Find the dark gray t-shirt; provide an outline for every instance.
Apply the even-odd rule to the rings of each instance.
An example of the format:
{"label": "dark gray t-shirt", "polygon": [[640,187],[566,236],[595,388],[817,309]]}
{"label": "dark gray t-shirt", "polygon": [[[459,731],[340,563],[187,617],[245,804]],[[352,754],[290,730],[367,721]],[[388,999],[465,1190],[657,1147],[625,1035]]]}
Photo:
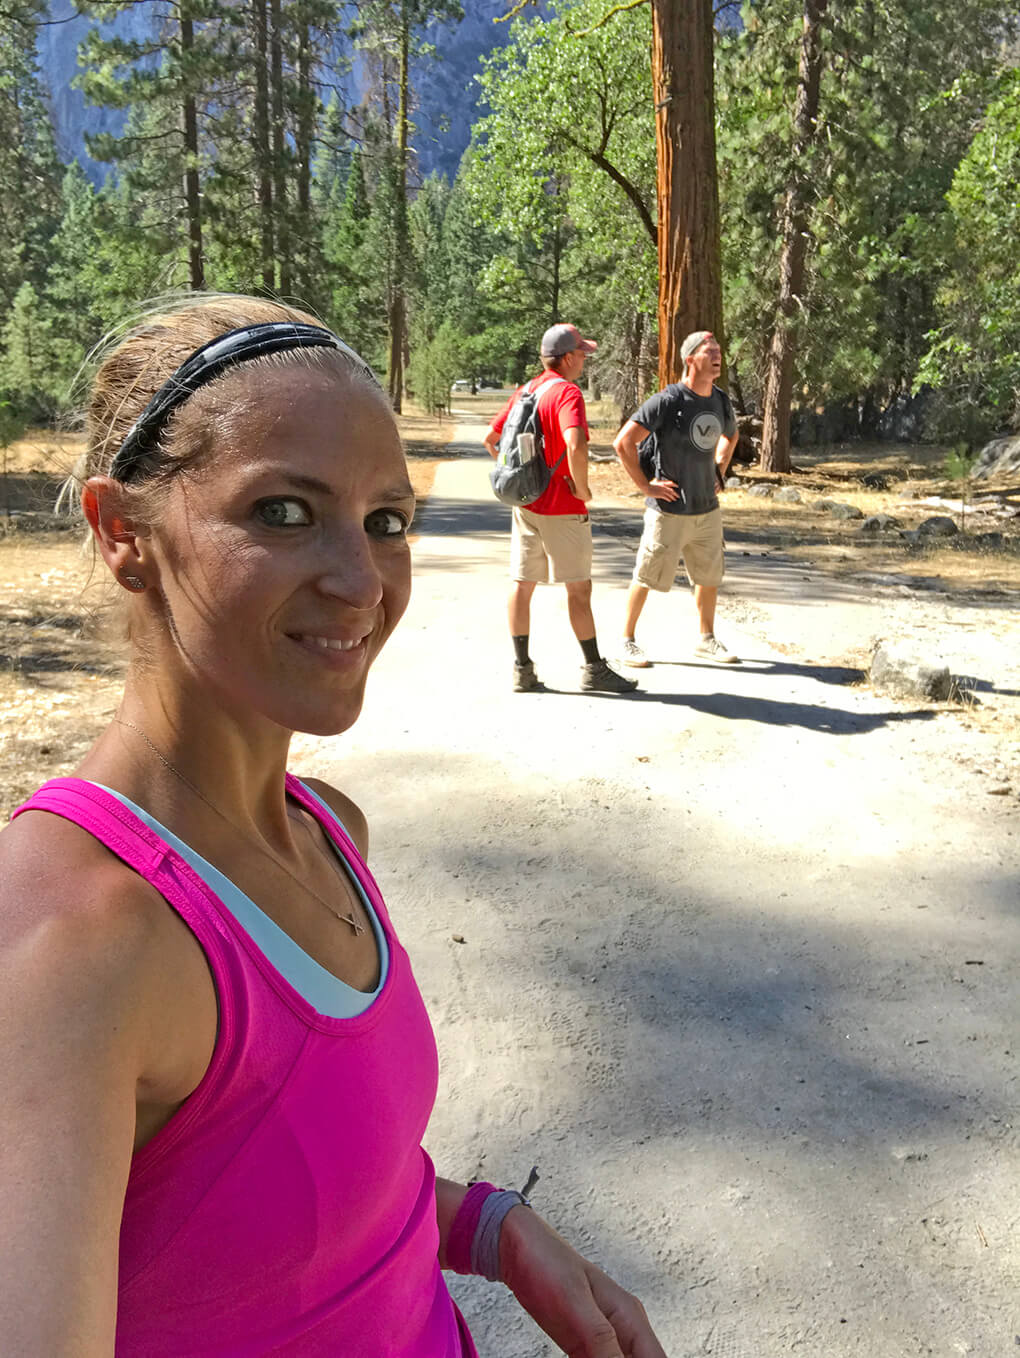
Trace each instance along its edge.
{"label": "dark gray t-shirt", "polygon": [[671,384],[643,403],[630,419],[650,431],[652,438],[641,445],[641,466],[648,477],[672,480],[678,486],[679,496],[675,501],[645,499],[648,506],[669,514],[704,514],[718,507],[716,488],[715,452],[720,436],[732,437],[738,428],[729,395],[714,385],[709,396],[701,397],[684,384]]}

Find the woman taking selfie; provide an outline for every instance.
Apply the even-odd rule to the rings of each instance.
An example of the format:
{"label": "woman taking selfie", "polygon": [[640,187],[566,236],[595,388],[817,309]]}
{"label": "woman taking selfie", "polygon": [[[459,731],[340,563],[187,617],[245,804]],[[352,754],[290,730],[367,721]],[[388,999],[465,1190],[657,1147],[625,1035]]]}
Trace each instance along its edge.
{"label": "woman taking selfie", "polygon": [[501,1279],[564,1352],[596,1358],[664,1358],[639,1303],[574,1251],[515,1194],[437,1179],[421,1143],[436,1092],[437,1051],[411,969],[368,868],[365,818],[342,792],[286,773],[291,733],[339,734],[358,719],[369,669],[406,607],[411,582],[407,533],[415,502],[388,402],[362,359],[309,316],[267,300],[210,296],[144,320],[102,363],[91,394],[81,504],[98,553],[126,602],[129,667],[120,707],[73,777],[45,784],[0,836],[0,1072],[5,1096],[0,1107],[0,1352],[24,1358],[259,1358],[458,1358],[476,1351],[441,1276],[444,1266]]}

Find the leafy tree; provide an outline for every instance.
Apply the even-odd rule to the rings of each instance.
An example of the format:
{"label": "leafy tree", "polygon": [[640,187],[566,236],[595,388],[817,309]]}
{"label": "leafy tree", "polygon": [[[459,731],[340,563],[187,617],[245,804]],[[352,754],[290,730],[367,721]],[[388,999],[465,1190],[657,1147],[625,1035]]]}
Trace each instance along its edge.
{"label": "leafy tree", "polygon": [[[533,366],[536,334],[566,314],[605,335],[651,331],[657,287],[653,111],[648,89],[649,9],[622,14],[607,24],[603,0],[560,0],[547,19],[521,18],[512,25],[510,45],[490,57],[479,83],[491,112],[476,124],[472,148],[465,160],[462,185],[476,215],[497,238],[490,261],[481,276],[485,293],[526,338],[513,376]],[[626,405],[647,380],[648,348],[641,344],[598,365]],[[638,353],[642,353],[642,380],[637,377]]]}
{"label": "leafy tree", "polygon": [[805,255],[802,284],[793,290],[797,351],[792,398],[803,406],[847,403],[860,430],[876,433],[883,408],[910,391],[934,316],[934,299],[945,270],[946,191],[970,137],[1008,6],[993,0],[932,0],[923,7],[901,0],[879,6],[856,0],[830,0],[819,24],[821,64],[817,115],[811,137],[794,149],[798,49],[804,18],[803,0],[745,4],[743,28],[724,36],[719,52],[720,148],[727,309],[733,345],[749,394],[761,396],[769,346],[776,328],[783,212],[790,183],[800,183]]}
{"label": "leafy tree", "polygon": [[1003,74],[996,97],[989,103],[977,131],[954,176],[948,199],[953,225],[952,267],[938,298],[940,326],[931,332],[931,346],[919,370],[918,383],[931,383],[939,392],[938,432],[973,442],[1006,425],[1020,430],[1020,256],[1015,245],[1020,236],[1020,68]]}

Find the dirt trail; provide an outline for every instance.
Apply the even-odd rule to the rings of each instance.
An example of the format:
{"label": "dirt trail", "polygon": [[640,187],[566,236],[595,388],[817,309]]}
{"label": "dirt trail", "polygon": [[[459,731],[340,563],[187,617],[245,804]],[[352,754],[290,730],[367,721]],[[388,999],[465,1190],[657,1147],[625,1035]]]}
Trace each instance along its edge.
{"label": "dirt trail", "polygon": [[[534,1163],[542,1175],[534,1200],[553,1222],[643,1297],[671,1357],[766,1358],[796,1352],[822,1358],[1006,1353],[1020,1332],[1017,1165],[1018,799],[988,795],[999,754],[993,727],[965,713],[899,706],[854,683],[846,664],[876,630],[917,624],[917,601],[860,590],[733,543],[718,632],[749,661],[738,670],[691,663],[692,607],[681,590],[649,602],[642,641],[656,660],[636,698],[583,696],[560,590],[537,592],[531,649],[549,692],[513,695],[504,614],[508,514],[490,498],[482,454],[440,466],[417,542],[415,595],[408,616],[379,662],[359,726],[335,742],[298,738],[295,767],[336,780],[364,806],[373,830],[373,860],[437,1026],[443,1084],[428,1144],[441,1172],[520,1186]],[[460,1279],[454,1285],[485,1356],[530,1358],[555,1351],[498,1286]],[[612,655],[634,550],[636,515],[596,508],[596,614],[605,651]],[[1011,622],[961,607],[944,639],[995,692],[1019,687]],[[464,426],[455,442],[477,446],[480,428]]]}

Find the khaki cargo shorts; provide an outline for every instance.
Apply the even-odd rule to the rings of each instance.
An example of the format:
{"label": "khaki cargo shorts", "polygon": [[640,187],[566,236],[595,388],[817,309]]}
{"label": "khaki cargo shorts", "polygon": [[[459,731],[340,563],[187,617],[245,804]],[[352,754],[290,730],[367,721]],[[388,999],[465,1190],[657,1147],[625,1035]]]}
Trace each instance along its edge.
{"label": "khaki cargo shorts", "polygon": [[675,578],[681,554],[690,581],[695,586],[717,587],[723,580],[725,569],[721,509],[717,508],[703,515],[668,514],[647,507],[645,511],[643,535],[639,546],[632,582],[664,593],[669,590]]}
{"label": "khaki cargo shorts", "polygon": [[515,580],[542,583],[566,583],[590,580],[592,565],[592,540],[590,520],[588,514],[556,515],[536,514],[525,508],[513,507],[512,514],[510,577]]}

